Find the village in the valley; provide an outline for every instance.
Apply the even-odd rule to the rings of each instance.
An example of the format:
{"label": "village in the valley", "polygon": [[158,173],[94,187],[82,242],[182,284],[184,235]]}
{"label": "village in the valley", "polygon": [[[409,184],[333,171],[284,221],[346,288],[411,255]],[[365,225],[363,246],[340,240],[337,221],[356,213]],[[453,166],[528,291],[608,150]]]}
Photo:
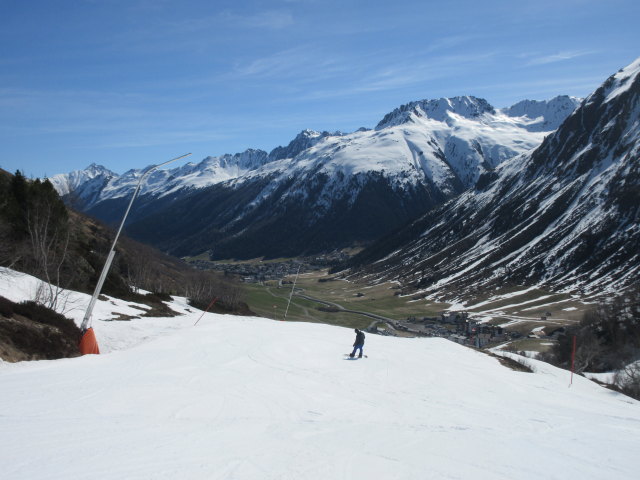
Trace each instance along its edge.
{"label": "village in the valley", "polygon": [[[555,339],[566,330],[562,327],[547,328],[539,327],[526,334],[504,328],[503,326],[487,324],[483,319],[475,318],[466,311],[443,311],[437,316],[425,317],[411,316],[402,320],[394,320],[376,315],[366,314],[374,319],[366,330],[370,333],[389,336],[441,337],[460,344],[479,348],[519,339],[523,337]],[[235,275],[242,283],[255,284],[262,284],[269,281],[277,281],[279,288],[293,284],[292,280],[284,280],[288,276],[294,276],[298,273],[316,272],[339,263],[347,258],[346,253],[337,251],[328,254],[310,257],[275,261],[245,262],[219,262],[208,260],[193,260],[189,263],[201,269],[209,269],[221,271],[226,275]],[[333,304],[328,303],[317,308],[325,312],[340,311]]]}
{"label": "village in the valley", "polygon": [[[372,333],[387,335],[418,336],[427,337],[441,337],[463,345],[481,348],[526,337],[534,339],[542,339],[557,340],[558,336],[565,334],[565,328],[557,326],[553,327],[539,326],[526,335],[516,331],[508,330],[502,326],[487,324],[483,320],[471,318],[467,311],[446,311],[435,317],[410,317],[405,320],[386,322],[385,326],[380,323],[371,326],[368,330]],[[539,319],[544,321],[550,314]]]}

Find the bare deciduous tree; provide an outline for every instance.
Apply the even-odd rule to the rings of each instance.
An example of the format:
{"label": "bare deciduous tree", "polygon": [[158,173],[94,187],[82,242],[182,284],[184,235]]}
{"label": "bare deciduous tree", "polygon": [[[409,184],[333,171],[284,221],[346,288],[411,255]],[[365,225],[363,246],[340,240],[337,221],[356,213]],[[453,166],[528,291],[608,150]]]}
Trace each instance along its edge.
{"label": "bare deciduous tree", "polygon": [[62,275],[63,267],[67,259],[70,241],[70,232],[68,216],[65,208],[49,182],[40,183],[37,179],[32,187],[33,191],[25,205],[25,224],[28,235],[30,270],[44,281],[36,294],[35,301],[47,307],[57,311],[60,307],[63,282]]}
{"label": "bare deciduous tree", "polygon": [[579,374],[593,367],[593,362],[602,354],[602,348],[598,339],[594,333],[590,330],[583,330],[579,332],[577,340],[577,346],[575,356],[575,372]]}
{"label": "bare deciduous tree", "polygon": [[229,309],[233,310],[239,307],[243,299],[243,292],[240,286],[229,279],[222,280],[218,276],[208,272],[193,272],[186,277],[184,284],[184,294],[193,303],[197,306],[206,307],[215,297],[222,304]]}
{"label": "bare deciduous tree", "polygon": [[617,372],[614,378],[614,384],[626,394],[632,397],[640,400],[640,361],[637,361],[626,366]]}

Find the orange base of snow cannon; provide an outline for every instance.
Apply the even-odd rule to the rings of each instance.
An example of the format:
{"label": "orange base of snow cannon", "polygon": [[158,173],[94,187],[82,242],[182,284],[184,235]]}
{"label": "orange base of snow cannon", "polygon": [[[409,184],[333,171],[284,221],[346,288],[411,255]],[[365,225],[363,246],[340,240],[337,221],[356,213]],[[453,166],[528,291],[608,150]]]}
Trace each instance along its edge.
{"label": "orange base of snow cannon", "polygon": [[79,347],[81,355],[92,354],[100,354],[99,349],[96,337],[94,332],[92,328],[89,328],[84,334],[82,338]]}

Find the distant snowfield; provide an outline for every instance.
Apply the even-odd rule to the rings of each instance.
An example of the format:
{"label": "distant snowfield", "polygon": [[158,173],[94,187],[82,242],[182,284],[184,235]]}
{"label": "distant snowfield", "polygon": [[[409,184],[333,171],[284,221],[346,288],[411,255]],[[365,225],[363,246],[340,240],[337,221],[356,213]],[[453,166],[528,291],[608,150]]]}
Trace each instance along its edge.
{"label": "distant snowfield", "polygon": [[[54,361],[0,363],[0,462],[2,479],[324,479],[536,479],[544,478],[637,479],[637,446],[640,439],[640,402],[607,390],[580,376],[569,387],[569,373],[530,359],[537,373],[519,373],[501,366],[496,359],[441,339],[405,339],[368,335],[365,347],[368,359],[344,360],[355,335],[350,329],[314,324],[279,322],[265,319],[207,314],[193,327],[201,312],[189,312],[182,298],[171,307],[185,314],[179,317],[113,322],[93,321],[101,348],[109,354]],[[0,296],[24,288],[31,278],[17,273],[9,283],[6,270],[0,273]],[[99,301],[97,316],[129,306]]]}

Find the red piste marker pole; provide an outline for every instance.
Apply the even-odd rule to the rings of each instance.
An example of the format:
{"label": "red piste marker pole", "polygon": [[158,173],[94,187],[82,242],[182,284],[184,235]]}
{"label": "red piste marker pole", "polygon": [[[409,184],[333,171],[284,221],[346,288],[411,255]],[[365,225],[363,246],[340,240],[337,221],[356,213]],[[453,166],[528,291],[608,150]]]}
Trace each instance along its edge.
{"label": "red piste marker pole", "polygon": [[206,310],[205,310],[194,324],[195,327],[200,320],[209,310],[214,304],[217,300],[219,298],[215,297],[210,303]]}
{"label": "red piste marker pole", "polygon": [[576,335],[573,335],[572,345],[571,366],[571,374],[570,387],[572,384],[573,377],[574,371],[575,362],[576,342]]}

